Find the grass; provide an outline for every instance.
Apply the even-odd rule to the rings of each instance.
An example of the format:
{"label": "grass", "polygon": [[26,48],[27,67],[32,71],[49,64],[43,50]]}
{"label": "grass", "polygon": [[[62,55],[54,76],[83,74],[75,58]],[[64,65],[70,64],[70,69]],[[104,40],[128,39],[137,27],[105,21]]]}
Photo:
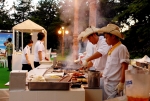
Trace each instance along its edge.
{"label": "grass", "polygon": [[62,57],[61,54],[57,56],[57,60],[62,61],[66,59],[66,56]]}
{"label": "grass", "polygon": [[0,88],[7,88],[9,87],[4,85],[8,82],[9,82],[9,77],[10,71],[6,71],[9,69],[7,68],[5,68],[0,66]]}

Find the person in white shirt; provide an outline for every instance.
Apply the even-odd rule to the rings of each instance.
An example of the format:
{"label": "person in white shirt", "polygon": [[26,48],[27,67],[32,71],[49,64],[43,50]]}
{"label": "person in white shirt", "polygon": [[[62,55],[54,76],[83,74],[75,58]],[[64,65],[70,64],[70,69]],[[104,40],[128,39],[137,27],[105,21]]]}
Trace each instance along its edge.
{"label": "person in white shirt", "polygon": [[88,41],[90,40],[87,41],[86,50],[83,54],[85,54],[83,58],[81,58],[81,62],[82,61],[86,59],[91,56],[94,52],[94,45],[90,42]]}
{"label": "person in white shirt", "polygon": [[108,24],[108,25],[104,27],[99,30],[99,33],[103,33],[106,39],[107,44],[111,46],[111,48],[108,52],[107,60],[106,62],[106,66],[103,72],[102,77],[104,80],[103,84],[104,90],[104,100],[111,98],[113,98],[118,94],[124,89],[125,75],[125,70],[129,69],[128,68],[129,60],[129,53],[126,47],[126,46],[121,43],[120,39],[124,39],[124,38],[120,31],[118,26],[114,24]]}
{"label": "person in white shirt", "polygon": [[95,48],[93,44],[91,42],[87,41],[86,49],[85,52],[81,53],[79,53],[79,55],[78,59],[73,62],[78,63],[82,63],[82,61],[83,61],[89,57],[94,53],[94,48]]}
{"label": "person in white shirt", "polygon": [[39,66],[39,64],[40,66],[39,61],[46,60],[48,61],[49,59],[46,57],[45,53],[45,49],[44,44],[45,36],[43,32],[39,32],[37,36],[38,36],[38,40],[35,45],[34,50],[34,66],[35,68]]}
{"label": "person in white shirt", "polygon": [[32,70],[31,63],[30,58],[29,60],[30,54],[30,48],[32,47],[33,43],[33,41],[32,40],[28,40],[27,43],[27,44],[24,49],[23,51],[22,60],[22,70],[28,70],[28,71]]}
{"label": "person in white shirt", "polygon": [[95,45],[95,49],[94,54],[89,57],[82,62],[84,63],[82,63],[85,68],[89,68],[93,66],[95,69],[96,70],[101,72],[102,73],[105,67],[105,65],[107,58],[107,53],[110,47],[106,42],[104,36],[98,36],[97,34],[97,30],[98,32],[99,28],[96,28],[92,26],[92,27],[86,29],[85,32],[83,39],[84,40],[87,38],[89,41],[90,42],[94,45]]}

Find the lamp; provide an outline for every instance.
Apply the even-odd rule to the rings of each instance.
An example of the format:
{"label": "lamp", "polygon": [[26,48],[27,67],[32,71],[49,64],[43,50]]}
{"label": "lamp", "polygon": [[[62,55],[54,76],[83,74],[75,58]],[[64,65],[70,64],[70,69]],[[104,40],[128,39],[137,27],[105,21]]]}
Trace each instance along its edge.
{"label": "lamp", "polygon": [[69,32],[70,31],[66,30],[66,28],[62,26],[59,30],[58,33],[58,34],[62,34],[62,48],[61,46],[62,50],[62,58],[64,55],[64,34],[68,34]]}

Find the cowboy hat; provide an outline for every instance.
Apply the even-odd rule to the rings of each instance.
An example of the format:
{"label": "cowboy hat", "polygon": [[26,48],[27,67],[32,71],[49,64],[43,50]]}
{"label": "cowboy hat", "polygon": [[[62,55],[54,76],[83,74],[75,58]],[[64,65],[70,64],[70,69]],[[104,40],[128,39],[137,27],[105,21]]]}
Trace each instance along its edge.
{"label": "cowboy hat", "polygon": [[101,28],[97,28],[93,26],[92,26],[88,28],[87,27],[83,36],[83,41],[90,35],[94,33],[97,33],[100,29]]}
{"label": "cowboy hat", "polygon": [[82,31],[78,36],[77,40],[82,40],[83,36],[84,38],[85,31]]}
{"label": "cowboy hat", "polygon": [[119,31],[119,27],[117,25],[113,24],[108,24],[107,26],[100,28],[101,29],[97,32],[100,34],[103,34],[104,32],[112,34],[122,39],[124,39],[124,38],[123,34]]}

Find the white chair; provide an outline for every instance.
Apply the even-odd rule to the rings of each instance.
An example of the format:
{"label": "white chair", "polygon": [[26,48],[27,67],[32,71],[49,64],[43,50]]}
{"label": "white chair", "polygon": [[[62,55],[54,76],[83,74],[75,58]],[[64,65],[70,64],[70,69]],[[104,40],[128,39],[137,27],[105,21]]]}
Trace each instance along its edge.
{"label": "white chair", "polygon": [[1,66],[5,67],[3,68],[8,67],[7,58],[3,56],[0,56],[0,62]]}

